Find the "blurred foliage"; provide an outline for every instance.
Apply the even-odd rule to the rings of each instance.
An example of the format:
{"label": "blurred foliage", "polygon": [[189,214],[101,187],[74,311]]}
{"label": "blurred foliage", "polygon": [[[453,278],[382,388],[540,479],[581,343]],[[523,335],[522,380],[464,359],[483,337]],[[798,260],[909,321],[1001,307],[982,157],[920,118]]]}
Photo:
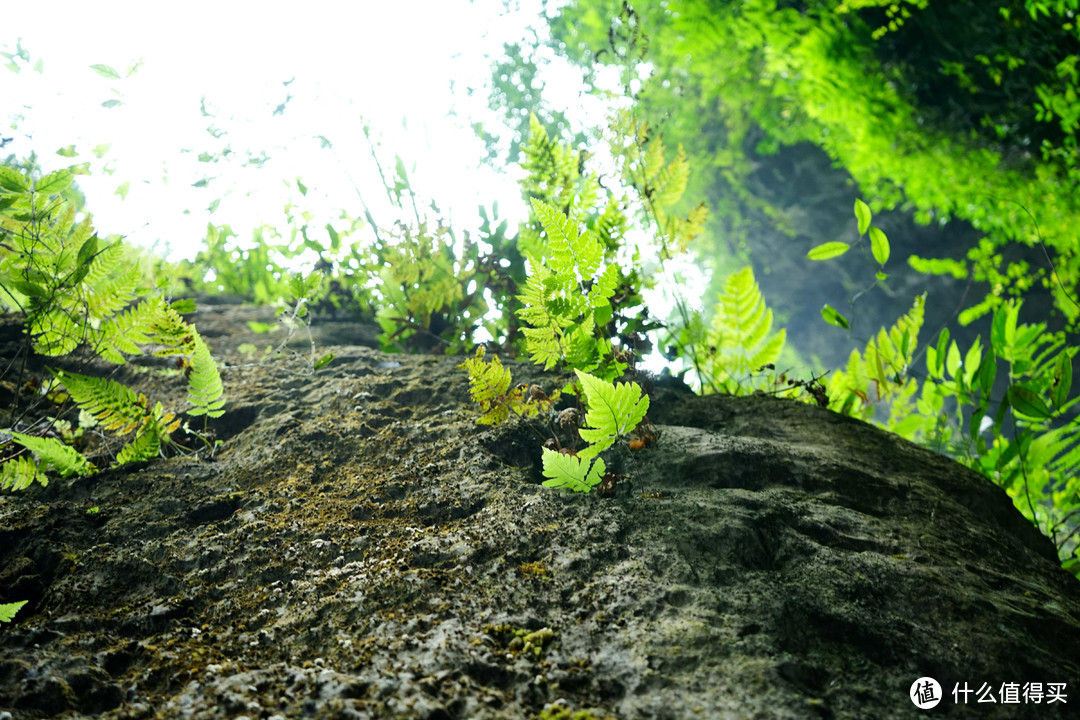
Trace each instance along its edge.
{"label": "blurred foliage", "polygon": [[[635,6],[610,0],[582,0],[566,5],[552,24],[553,37],[582,65],[614,64],[628,72],[631,67],[619,53],[630,25],[649,40],[636,62],[648,61],[651,69],[637,97],[639,110],[671,141],[682,142],[699,172],[687,195],[709,198],[722,237],[737,249],[749,250],[747,218],[756,215],[796,236],[798,220],[751,191],[757,156],[806,142],[819,146],[854,179],[875,210],[901,208],[925,223],[965,219],[986,236],[967,252],[967,262],[945,259],[918,268],[968,276],[990,287],[985,299],[960,319],[967,324],[1034,286],[1054,294],[1056,311],[1074,325],[1080,310],[1064,293],[1080,279],[1080,263],[1072,233],[1080,213],[1076,132],[1080,118],[1076,65],[1080,52],[1074,0],[1027,2],[852,0],[848,2],[712,2],[685,0]],[[1026,265],[1011,269],[1002,250],[1010,243],[1035,246],[1043,241],[1056,267]]]}

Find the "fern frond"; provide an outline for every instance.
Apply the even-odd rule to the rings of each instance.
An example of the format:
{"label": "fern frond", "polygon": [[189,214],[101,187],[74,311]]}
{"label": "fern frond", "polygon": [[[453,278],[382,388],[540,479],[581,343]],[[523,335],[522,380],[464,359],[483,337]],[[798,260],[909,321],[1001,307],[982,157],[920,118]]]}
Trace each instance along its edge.
{"label": "fern frond", "polygon": [[123,434],[137,430],[143,422],[149,410],[147,398],[116,381],[81,375],[65,371],[52,371],[55,377],[62,383],[79,407],[94,416],[104,429]]}
{"label": "fern frond", "polygon": [[95,333],[93,348],[102,359],[115,364],[124,364],[126,355],[139,355],[143,352],[137,345],[149,343],[155,317],[161,311],[165,301],[158,299],[144,301],[112,318]]}
{"label": "fern frond", "polygon": [[717,350],[707,361],[707,369],[714,379],[724,383],[732,379],[738,381],[761,366],[775,362],[782,350],[786,337],[784,329],[771,336],[773,313],[766,305],[754,277],[753,270],[749,266],[727,277],[708,334],[708,344]]}
{"label": "fern frond", "polygon": [[603,246],[588,232],[579,235],[577,224],[566,214],[540,200],[533,198],[531,202],[533,211],[541,223],[547,235],[547,253],[544,258],[556,274],[572,278],[580,280],[589,279],[595,275],[603,258]]}
{"label": "fern frond", "polygon": [[601,482],[606,471],[606,467],[602,458],[597,458],[592,462],[588,459],[554,451],[545,447],[543,451],[543,461],[542,473],[546,479],[542,484],[547,487],[556,488],[566,488],[576,492],[589,492],[593,487]]}
{"label": "fern frond", "polygon": [[73,474],[84,475],[97,471],[94,465],[74,448],[54,438],[38,437],[16,432],[11,432],[13,439],[34,453],[44,465],[46,469],[55,469],[64,479]]}
{"label": "fern frond", "polygon": [[222,416],[225,402],[223,387],[216,363],[210,354],[209,349],[197,332],[195,327],[191,326],[190,335],[194,349],[191,356],[191,372],[189,376],[189,401],[194,407],[186,412],[191,416],[205,415],[210,418],[216,418]]}
{"label": "fern frond", "polygon": [[509,415],[509,409],[503,400],[510,386],[511,374],[495,356],[490,363],[483,360],[485,349],[481,346],[477,348],[475,357],[466,360],[457,367],[467,370],[470,384],[470,393],[474,401],[480,404],[483,415],[477,422],[481,424],[496,424],[505,420]]}
{"label": "fern frond", "polygon": [[15,491],[20,491],[28,487],[36,481],[46,487],[48,483],[47,478],[40,470],[32,458],[26,455],[20,455],[9,460],[0,465],[0,489],[9,489]]}
{"label": "fern frond", "polygon": [[154,424],[149,424],[128,443],[123,447],[116,457],[116,464],[121,465],[156,458],[160,451],[161,437]]}
{"label": "fern frond", "polygon": [[585,393],[588,409],[585,420],[587,426],[579,429],[580,437],[592,445],[579,453],[579,457],[588,458],[594,457],[612,445],[616,439],[630,433],[641,421],[649,409],[649,400],[637,383],[608,383],[592,375],[576,370],[577,375]]}

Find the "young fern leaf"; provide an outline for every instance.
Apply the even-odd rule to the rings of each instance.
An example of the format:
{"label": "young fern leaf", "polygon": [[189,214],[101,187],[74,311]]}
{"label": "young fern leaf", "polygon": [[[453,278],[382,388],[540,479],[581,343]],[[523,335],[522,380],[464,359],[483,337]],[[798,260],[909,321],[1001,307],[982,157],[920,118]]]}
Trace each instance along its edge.
{"label": "young fern leaf", "polygon": [[637,383],[609,383],[587,373],[576,371],[585,393],[588,409],[585,420],[587,426],[579,429],[580,437],[591,445],[578,453],[579,457],[592,458],[609,447],[619,438],[631,432],[645,416],[649,407],[649,400]]}
{"label": "young fern leaf", "polygon": [[12,431],[12,436],[15,441],[34,452],[46,469],[55,469],[64,479],[73,474],[86,475],[96,471],[95,466],[86,458],[72,447],[54,438],[38,437]]}
{"label": "young fern leaf", "polygon": [[507,419],[509,415],[509,408],[503,400],[511,383],[511,374],[495,356],[490,363],[483,361],[484,349],[482,346],[477,348],[476,356],[465,361],[457,367],[467,370],[469,374],[470,392],[474,402],[479,403],[484,414],[476,421],[481,424],[489,424],[494,425]]}
{"label": "young fern leaf", "polygon": [[210,354],[208,347],[192,325],[190,332],[192,343],[194,347],[191,357],[191,372],[189,378],[189,401],[194,407],[188,410],[188,414],[194,416],[205,415],[210,418],[220,417],[224,412],[225,399],[223,395],[223,387],[216,363]]}
{"label": "young fern leaf", "polygon": [[456,367],[467,370],[470,381],[470,392],[474,401],[479,403],[484,414],[476,421],[480,424],[495,425],[507,419],[511,412],[522,417],[534,417],[542,410],[549,409],[558,398],[558,392],[553,397],[525,399],[525,387],[521,386],[510,389],[511,379],[510,371],[503,366],[496,356],[489,363],[483,360],[485,349],[481,346],[477,350],[474,358],[468,359]]}
{"label": "young fern leaf", "polygon": [[20,491],[28,487],[36,481],[46,487],[48,483],[47,477],[41,472],[34,460],[27,456],[19,456],[4,462],[0,467],[0,489]]}
{"label": "young fern leaf", "polygon": [[590,427],[579,429],[581,437],[592,444],[573,456],[543,448],[543,474],[547,479],[542,484],[548,487],[570,489],[576,492],[586,492],[603,480],[607,466],[597,455],[612,445],[615,440],[631,432],[645,416],[649,406],[649,399],[636,383],[609,383],[587,373],[575,371],[584,389],[587,405],[586,422]]}
{"label": "young fern leaf", "polygon": [[61,370],[51,371],[62,384],[79,407],[94,416],[104,430],[114,431],[118,434],[124,434],[137,430],[142,423],[147,413],[148,400],[142,395],[116,381],[82,375]]}
{"label": "young fern leaf", "polygon": [[747,267],[726,278],[707,338],[708,346],[715,347],[717,351],[707,360],[706,369],[714,380],[719,380],[721,388],[729,392],[736,390],[741,378],[778,359],[786,338],[785,329],[771,335],[773,316],[772,310],[767,308],[751,268]]}
{"label": "young fern leaf", "polygon": [[[609,263],[601,270],[604,258],[604,246],[588,232],[579,234],[576,223],[568,215],[541,201],[532,199],[533,213],[540,221],[548,238],[543,257],[529,256],[530,271],[521,300],[523,306],[518,312],[519,317],[531,326],[522,328],[526,348],[534,361],[550,369],[560,362],[585,370],[595,369],[611,352],[610,342],[605,338],[596,336],[596,329],[606,324],[612,317],[611,299],[619,283],[618,267]],[[611,366],[605,372],[612,377],[621,373],[624,367]]]}
{"label": "young fern leaf", "polygon": [[546,479],[542,484],[547,487],[569,489],[575,492],[589,492],[593,487],[601,482],[606,471],[605,463],[601,458],[597,458],[594,462],[567,454],[557,452],[545,447],[543,451],[543,474]]}
{"label": "young fern leaf", "polygon": [[119,465],[151,459],[157,456],[160,451],[162,436],[158,433],[159,428],[156,424],[150,423],[140,432],[136,434],[135,438],[123,447],[116,457],[116,464]]}

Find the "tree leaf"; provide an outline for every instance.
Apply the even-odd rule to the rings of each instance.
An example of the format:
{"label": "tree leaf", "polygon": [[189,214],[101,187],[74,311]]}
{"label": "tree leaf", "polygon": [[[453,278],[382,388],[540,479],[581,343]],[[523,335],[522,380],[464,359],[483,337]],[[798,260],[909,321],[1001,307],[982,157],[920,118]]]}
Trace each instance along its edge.
{"label": "tree leaf", "polygon": [[835,241],[821,244],[811,249],[807,254],[808,259],[819,261],[830,259],[842,255],[848,251],[851,246],[846,243]]}
{"label": "tree leaf", "polygon": [[871,211],[867,204],[860,199],[855,199],[854,212],[858,222],[858,231],[860,235],[866,233],[870,226],[872,215]]}
{"label": "tree leaf", "polygon": [[1030,389],[1020,385],[1012,385],[1008,391],[1009,402],[1016,412],[1037,419],[1049,419],[1052,413],[1040,396]]}
{"label": "tree leaf", "polygon": [[57,194],[68,188],[73,183],[73,175],[69,170],[65,169],[48,174],[35,184],[35,191],[42,194]]}
{"label": "tree leaf", "polygon": [[849,323],[847,319],[831,306],[827,304],[821,309],[821,314],[825,321],[832,325],[845,329],[849,329]]}
{"label": "tree leaf", "polygon": [[121,79],[121,75],[114,69],[111,66],[103,64],[95,64],[90,66],[92,70],[101,76],[110,79]]}
{"label": "tree leaf", "polygon": [[26,192],[29,188],[28,182],[22,173],[12,168],[0,166],[0,189],[9,192]]}
{"label": "tree leaf", "polygon": [[869,227],[869,235],[871,243],[872,254],[880,265],[885,265],[890,257],[890,245],[885,233],[875,226]]}

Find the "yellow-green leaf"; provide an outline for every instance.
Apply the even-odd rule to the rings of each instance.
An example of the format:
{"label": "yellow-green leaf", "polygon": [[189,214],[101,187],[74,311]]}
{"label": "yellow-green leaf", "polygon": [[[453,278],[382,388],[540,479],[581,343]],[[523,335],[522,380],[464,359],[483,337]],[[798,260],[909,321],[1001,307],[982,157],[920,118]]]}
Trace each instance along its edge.
{"label": "yellow-green leaf", "polygon": [[851,246],[846,243],[835,241],[821,244],[811,249],[807,254],[808,259],[819,261],[830,259],[842,255],[848,251]]}
{"label": "yellow-green leaf", "polygon": [[870,209],[866,203],[860,199],[855,200],[854,210],[858,223],[858,231],[860,235],[866,233],[871,224],[872,214]]}
{"label": "yellow-green leaf", "polygon": [[890,255],[890,245],[885,233],[875,226],[869,227],[869,234],[871,245],[872,254],[877,262],[882,265],[886,264]]}

